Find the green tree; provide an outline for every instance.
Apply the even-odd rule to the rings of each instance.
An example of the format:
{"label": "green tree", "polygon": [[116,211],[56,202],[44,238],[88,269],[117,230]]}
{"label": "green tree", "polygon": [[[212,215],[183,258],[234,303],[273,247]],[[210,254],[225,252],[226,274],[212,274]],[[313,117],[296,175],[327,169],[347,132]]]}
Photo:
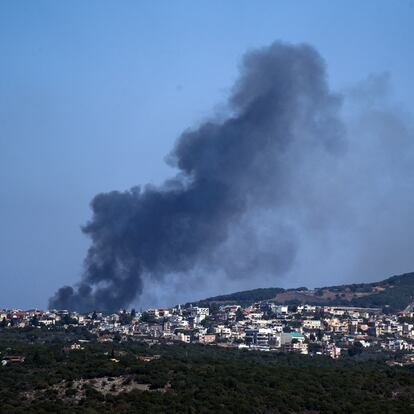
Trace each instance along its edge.
{"label": "green tree", "polygon": [[241,321],[245,319],[245,317],[241,308],[238,308],[236,312],[236,321]]}

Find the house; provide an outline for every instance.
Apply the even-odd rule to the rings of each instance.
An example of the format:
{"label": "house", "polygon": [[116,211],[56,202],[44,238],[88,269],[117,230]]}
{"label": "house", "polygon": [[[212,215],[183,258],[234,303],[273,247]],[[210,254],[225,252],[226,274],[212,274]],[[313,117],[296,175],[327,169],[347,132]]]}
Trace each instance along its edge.
{"label": "house", "polygon": [[216,338],[216,335],[212,334],[200,334],[199,337],[199,342],[205,344],[211,343],[215,342]]}
{"label": "house", "polygon": [[198,315],[206,317],[209,316],[209,308],[199,307],[193,307],[191,310],[191,315],[194,316]]}
{"label": "house", "polygon": [[24,356],[10,355],[6,355],[2,357],[1,361],[2,365],[5,365],[14,363],[16,364],[25,362],[25,358]]}
{"label": "house", "polygon": [[280,336],[274,333],[273,329],[269,328],[259,328],[257,329],[246,329],[245,334],[246,343],[257,346],[267,346],[272,345],[275,347],[280,347]]}
{"label": "house", "polygon": [[141,361],[148,362],[155,360],[160,359],[161,356],[159,355],[139,355],[138,354],[137,359]]}
{"label": "house", "polygon": [[63,349],[64,354],[65,353],[69,353],[71,351],[80,350],[85,349],[78,343],[73,343],[73,344],[65,346]]}
{"label": "house", "polygon": [[321,329],[322,325],[321,321],[319,320],[315,320],[314,320],[307,319],[302,322],[303,328],[312,330]]}
{"label": "house", "polygon": [[281,332],[280,337],[281,345],[284,345],[292,343],[292,341],[298,343],[302,343],[306,340],[305,339],[304,335],[298,332],[293,332],[285,333]]}
{"label": "house", "polygon": [[274,313],[276,313],[278,315],[287,315],[288,313],[288,306],[286,305],[278,305],[280,306],[275,306],[273,309]]}
{"label": "house", "polygon": [[178,332],[176,335],[177,340],[182,341],[180,342],[190,343],[191,341],[191,335],[187,333],[183,332]]}

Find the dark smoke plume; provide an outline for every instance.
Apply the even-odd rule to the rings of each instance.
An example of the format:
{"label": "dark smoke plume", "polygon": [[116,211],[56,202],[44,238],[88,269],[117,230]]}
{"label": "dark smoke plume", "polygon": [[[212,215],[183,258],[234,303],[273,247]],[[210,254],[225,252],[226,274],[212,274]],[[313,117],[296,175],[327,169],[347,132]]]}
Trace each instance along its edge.
{"label": "dark smoke plume", "polygon": [[[278,221],[277,214],[287,208],[297,196],[297,171],[306,171],[306,158],[315,153],[333,159],[344,150],[343,128],[338,116],[341,102],[339,97],[331,93],[327,84],[324,63],[318,53],[310,46],[275,43],[269,47],[248,53],[243,59],[240,76],[234,87],[228,103],[228,113],[224,119],[205,122],[195,129],[183,132],[168,160],[180,170],[176,176],[159,187],[135,187],[128,191],[99,194],[92,201],[93,218],[82,230],[93,240],[85,261],[85,271],[77,288],[63,287],[50,299],[49,307],[86,311],[96,309],[111,311],[128,305],[141,295],[145,280],[168,280],[169,275],[178,274],[185,278],[196,268],[204,268],[207,274],[221,269],[228,278],[244,277],[247,272],[260,270],[276,275],[284,273],[290,268],[298,246],[298,240],[286,222]],[[268,222],[273,222],[271,234],[263,237]],[[257,233],[256,226],[264,231]]]}

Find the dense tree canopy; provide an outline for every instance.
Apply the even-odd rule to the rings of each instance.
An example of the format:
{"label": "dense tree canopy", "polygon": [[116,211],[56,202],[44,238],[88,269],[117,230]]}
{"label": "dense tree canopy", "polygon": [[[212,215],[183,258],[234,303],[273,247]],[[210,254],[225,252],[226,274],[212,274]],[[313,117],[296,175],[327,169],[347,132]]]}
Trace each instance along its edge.
{"label": "dense tree canopy", "polygon": [[[0,339],[0,352],[26,356],[23,364],[12,364],[0,367],[0,414],[30,413],[256,413],[414,413],[414,373],[408,368],[391,368],[379,361],[357,362],[352,358],[336,361],[323,357],[310,357],[293,354],[262,353],[224,349],[212,346],[175,344],[150,346],[136,342],[101,344],[95,342],[85,343],[82,350],[63,351],[71,334],[48,336],[35,329],[36,334],[28,332],[15,339],[11,334],[4,334]],[[144,384],[148,391],[127,388],[132,384]],[[158,359],[147,362],[138,356],[159,355]],[[27,342],[27,335],[32,335],[32,343]],[[84,380],[82,387],[75,386]]]}

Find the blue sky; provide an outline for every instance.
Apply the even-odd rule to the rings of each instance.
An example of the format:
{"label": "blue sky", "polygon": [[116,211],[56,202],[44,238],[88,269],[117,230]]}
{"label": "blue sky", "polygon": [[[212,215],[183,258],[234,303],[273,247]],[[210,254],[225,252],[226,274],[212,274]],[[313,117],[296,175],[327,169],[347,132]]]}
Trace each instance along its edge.
{"label": "blue sky", "polygon": [[414,1],[203,1],[149,2],[81,1],[60,2],[2,1],[0,8],[0,307],[45,307],[49,296],[63,284],[73,284],[78,280],[88,243],[79,228],[90,218],[89,201],[99,192],[117,189],[122,190],[138,184],[159,183],[174,172],[163,161],[180,133],[220,110],[237,75],[239,60],[246,50],[266,45],[275,40],[310,43],[318,49],[327,62],[330,83],[333,89],[341,91],[373,73],[390,72],[395,96],[410,111],[414,110],[413,93],[414,54],[412,45]]}

